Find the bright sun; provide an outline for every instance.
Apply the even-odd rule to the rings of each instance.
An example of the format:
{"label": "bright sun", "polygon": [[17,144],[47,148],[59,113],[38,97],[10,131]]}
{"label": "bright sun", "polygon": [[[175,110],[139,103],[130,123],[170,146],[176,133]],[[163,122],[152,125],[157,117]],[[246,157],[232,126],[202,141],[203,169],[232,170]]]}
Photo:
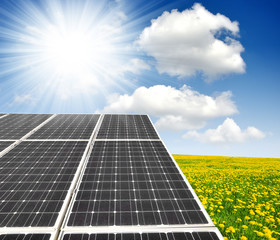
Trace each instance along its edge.
{"label": "bright sun", "polygon": [[102,48],[107,46],[100,46],[100,43],[97,43],[94,38],[90,38],[90,36],[80,31],[74,30],[66,31],[62,32],[55,28],[49,32],[45,42],[45,48],[43,51],[46,59],[50,62],[57,73],[65,75],[75,73],[80,73],[86,71],[90,68],[91,64],[94,64],[94,60],[98,57],[98,51],[95,51],[95,46],[98,45]]}
{"label": "bright sun", "polygon": [[[34,7],[32,3],[26,3],[25,6],[28,10],[28,18],[22,16],[22,20],[19,25],[22,26],[12,38],[16,44],[9,52],[18,54],[17,61],[12,58],[10,65],[14,72],[25,69],[25,75],[24,79],[28,79],[35,87],[39,82],[39,88],[43,89],[43,84],[52,91],[66,97],[76,94],[91,95],[94,93],[104,91],[105,86],[119,86],[123,83],[122,68],[130,57],[130,51],[127,47],[131,37],[124,24],[125,18],[120,12],[118,3],[115,3],[108,8],[108,1],[70,1],[66,3],[65,1],[44,1],[44,11],[40,11]],[[18,17],[13,20],[18,21]]]}

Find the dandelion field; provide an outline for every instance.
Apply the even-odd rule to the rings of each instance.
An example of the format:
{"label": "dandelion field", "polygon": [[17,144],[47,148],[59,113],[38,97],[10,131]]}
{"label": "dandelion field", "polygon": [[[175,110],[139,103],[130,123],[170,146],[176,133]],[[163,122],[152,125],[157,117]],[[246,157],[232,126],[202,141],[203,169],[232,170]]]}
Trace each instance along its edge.
{"label": "dandelion field", "polygon": [[234,157],[200,156],[184,155],[172,155],[185,175],[215,224],[219,229],[226,240],[266,239],[275,240],[280,239],[280,159],[272,158],[256,158]]}

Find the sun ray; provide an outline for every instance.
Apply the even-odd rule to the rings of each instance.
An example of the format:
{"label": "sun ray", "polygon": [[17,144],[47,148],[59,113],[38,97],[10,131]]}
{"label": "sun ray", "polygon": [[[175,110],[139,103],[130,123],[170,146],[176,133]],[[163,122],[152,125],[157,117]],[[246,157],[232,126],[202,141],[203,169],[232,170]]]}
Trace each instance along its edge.
{"label": "sun ray", "polygon": [[[0,30],[0,92],[6,81],[13,85],[14,95],[9,91],[11,104],[13,96],[24,95],[32,95],[37,104],[47,106],[42,101],[59,101],[70,109],[74,107],[72,100],[89,103],[95,105],[95,109],[102,107],[102,102],[109,93],[116,92],[124,93],[133,90],[142,82],[149,82],[148,73],[138,81],[138,76],[129,71],[127,65],[135,58],[146,58],[135,46],[135,42],[144,27],[150,24],[151,14],[159,15],[163,8],[162,1],[154,1],[144,4],[140,1],[133,2],[121,0],[109,0],[101,1],[85,0],[81,1],[67,0],[34,1],[30,0],[8,1],[4,0],[5,4],[0,4],[0,13],[1,17]],[[2,96],[9,93],[1,91]],[[90,108],[83,106],[86,110]],[[49,106],[53,105],[49,102]]]}
{"label": "sun ray", "polygon": [[28,72],[31,77],[27,81],[36,78],[40,85],[47,86],[50,80],[53,86],[57,86],[57,91],[60,95],[65,89],[65,94],[61,94],[62,98],[66,98],[67,92],[75,92],[79,93],[87,91],[93,93],[92,89],[103,85],[119,84],[121,66],[127,61],[124,56],[125,51],[124,46],[128,44],[127,35],[122,25],[123,17],[118,8],[118,4],[112,1],[86,1],[82,2],[72,1],[63,2],[59,1],[53,1],[41,2],[42,6],[38,6],[30,1],[24,2],[20,0],[18,4],[11,2],[9,6],[10,12],[6,9],[1,9],[1,14],[5,16],[7,20],[3,25],[1,22],[1,43],[0,52],[3,54],[1,60],[3,71],[1,71],[1,75],[15,74],[21,72]]}

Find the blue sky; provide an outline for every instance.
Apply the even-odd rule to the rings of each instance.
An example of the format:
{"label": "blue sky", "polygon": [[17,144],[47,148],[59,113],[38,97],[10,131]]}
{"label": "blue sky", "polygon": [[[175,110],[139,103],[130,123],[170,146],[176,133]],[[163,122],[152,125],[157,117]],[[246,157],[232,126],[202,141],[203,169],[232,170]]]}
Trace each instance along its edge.
{"label": "blue sky", "polygon": [[279,4],[275,1],[150,1],[57,1],[21,1],[1,0],[0,5],[0,112],[49,113],[140,113],[149,114],[171,153],[186,154],[274,157],[280,157],[279,95],[280,85],[279,54],[280,28]]}

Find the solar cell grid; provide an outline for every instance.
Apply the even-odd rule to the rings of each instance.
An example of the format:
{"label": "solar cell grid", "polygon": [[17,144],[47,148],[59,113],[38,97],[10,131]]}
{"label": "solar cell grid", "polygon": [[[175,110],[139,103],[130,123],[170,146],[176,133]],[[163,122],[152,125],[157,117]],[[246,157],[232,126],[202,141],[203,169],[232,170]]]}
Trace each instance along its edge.
{"label": "solar cell grid", "polygon": [[0,158],[0,168],[0,223],[0,227],[15,227],[38,226],[52,226],[54,225],[66,195],[85,149],[87,142],[67,141],[50,141],[46,142],[42,141],[24,141]]}
{"label": "solar cell grid", "polygon": [[49,118],[52,115],[46,114],[10,114],[4,118],[0,118],[0,139],[19,139],[25,135]]}
{"label": "solar cell grid", "polygon": [[[46,228],[60,225],[56,221],[66,216],[64,229],[68,234],[61,235],[63,240],[76,240],[80,239],[97,240],[213,240],[220,239],[214,231],[197,232],[186,230],[179,232],[172,232],[173,225],[178,225],[191,227],[204,226],[213,227],[207,216],[183,177],[158,136],[150,120],[147,115],[111,115],[107,114],[99,120],[100,115],[94,114],[59,114],[54,116],[47,114],[10,114],[0,119],[0,140],[0,152],[15,142],[6,140],[18,140],[16,146],[0,158],[0,231],[13,228],[14,234],[0,234],[0,239],[11,240],[44,240],[53,239],[54,233],[60,228]],[[93,146],[85,167],[81,173],[80,180],[74,193],[72,202],[68,208],[68,214],[64,216],[64,212],[70,196],[70,188],[79,166],[90,138],[96,126],[97,132],[97,139],[92,139]],[[94,228],[102,226],[118,226],[122,227],[137,226],[142,233],[113,233],[107,234],[85,233],[71,233],[71,229],[77,231],[81,226]],[[20,139],[49,118],[51,118],[42,125],[26,140]],[[156,225],[165,225],[171,231],[167,232],[157,232]],[[155,227],[154,233],[146,233],[140,229],[150,225]],[[17,234],[17,227],[28,227],[30,232],[23,234]],[[37,234],[34,227],[47,230],[44,234]]]}
{"label": "solar cell grid", "polygon": [[99,141],[95,143],[81,182],[69,219],[68,226],[97,226],[104,225],[108,226],[117,225],[154,225],[165,224],[169,225],[176,224],[201,224],[208,223],[200,208],[162,143],[158,141]]}
{"label": "solar cell grid", "polygon": [[100,115],[94,114],[59,114],[33,134],[28,139],[89,139],[96,124]]}
{"label": "solar cell grid", "polygon": [[174,232],[162,233],[158,232],[148,233],[115,233],[117,234],[111,233],[107,234],[107,233],[92,234],[80,233],[65,234],[63,238],[63,240],[219,240],[219,238],[216,233],[212,231],[198,232],[185,231],[185,232],[181,231],[183,232]]}
{"label": "solar cell grid", "polygon": [[147,115],[112,115],[106,114],[103,119],[102,124],[99,130],[97,138],[100,139],[158,139],[158,136],[156,132]]}
{"label": "solar cell grid", "polygon": [[49,240],[51,236],[51,234],[0,234],[0,240]]}
{"label": "solar cell grid", "polygon": [[0,141],[0,153],[2,151],[14,143],[14,141]]}

